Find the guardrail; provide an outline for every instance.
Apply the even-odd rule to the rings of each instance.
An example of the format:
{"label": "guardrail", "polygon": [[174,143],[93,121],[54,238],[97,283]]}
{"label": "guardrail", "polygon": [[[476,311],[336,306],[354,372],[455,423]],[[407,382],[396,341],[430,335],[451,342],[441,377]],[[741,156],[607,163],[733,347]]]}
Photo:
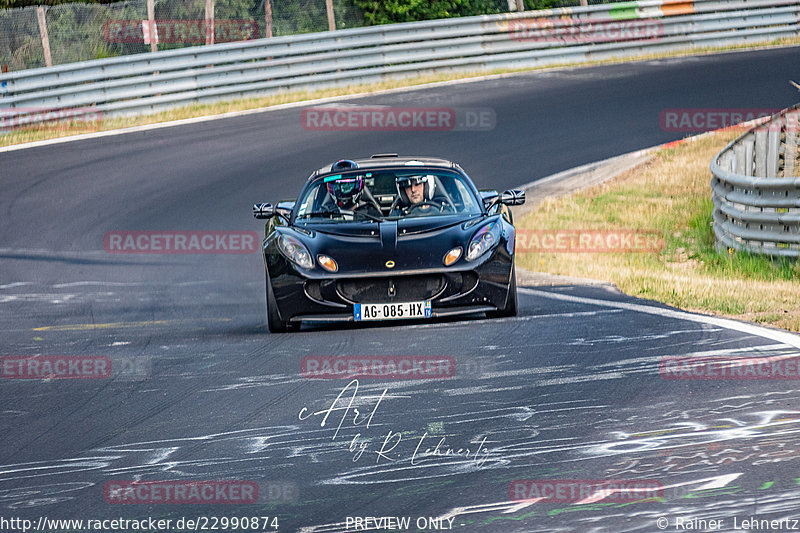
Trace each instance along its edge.
{"label": "guardrail", "polygon": [[452,71],[471,72],[591,61],[683,49],[696,46],[725,46],[800,36],[800,0],[642,0],[631,2],[397,24],[256,40],[149,53],[0,74],[0,111],[8,124],[43,121],[41,109],[92,108],[107,115],[138,114],[186,104],[264,95],[283,90],[310,89],[367,83],[391,78]]}
{"label": "guardrail", "polygon": [[711,183],[713,204],[713,227],[718,248],[729,248],[773,256],[800,257],[800,138],[800,104],[774,116],[767,122],[753,128],[729,144],[715,156],[710,165],[713,176]]}

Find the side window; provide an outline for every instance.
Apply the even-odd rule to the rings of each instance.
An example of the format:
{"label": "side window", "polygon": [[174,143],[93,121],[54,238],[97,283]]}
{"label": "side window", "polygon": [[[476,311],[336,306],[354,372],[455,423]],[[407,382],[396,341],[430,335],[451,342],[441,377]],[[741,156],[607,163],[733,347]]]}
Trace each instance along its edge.
{"label": "side window", "polygon": [[465,198],[469,198],[469,192],[466,188],[462,181],[457,179],[453,179],[455,187],[455,191],[451,192],[451,197],[456,207],[459,212],[464,210],[465,206]]}
{"label": "side window", "polygon": [[315,187],[308,192],[302,203],[299,208],[297,217],[301,217],[307,213],[313,212],[316,210],[315,203],[316,197],[319,195],[320,187]]}

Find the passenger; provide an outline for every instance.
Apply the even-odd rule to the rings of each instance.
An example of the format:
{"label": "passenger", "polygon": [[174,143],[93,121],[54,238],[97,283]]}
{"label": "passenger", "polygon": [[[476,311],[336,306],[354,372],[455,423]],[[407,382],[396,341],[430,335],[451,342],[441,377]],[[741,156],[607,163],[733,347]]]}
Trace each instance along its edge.
{"label": "passenger", "polygon": [[452,205],[445,192],[437,190],[435,176],[431,175],[419,175],[415,176],[399,176],[395,179],[398,193],[398,201],[393,211],[393,215],[410,215],[415,216],[444,213],[455,213]]}

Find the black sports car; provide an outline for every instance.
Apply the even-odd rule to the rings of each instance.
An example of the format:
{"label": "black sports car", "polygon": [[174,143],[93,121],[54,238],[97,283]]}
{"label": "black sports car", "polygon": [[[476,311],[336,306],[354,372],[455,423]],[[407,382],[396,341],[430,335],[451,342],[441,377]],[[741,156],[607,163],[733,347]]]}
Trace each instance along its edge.
{"label": "black sports car", "polygon": [[281,332],[297,329],[303,321],[353,321],[403,319],[426,319],[481,311],[493,317],[516,316],[517,304],[514,259],[515,230],[508,206],[524,204],[524,191],[510,190],[501,194],[492,190],[478,191],[465,172],[454,162],[430,157],[400,157],[395,154],[377,154],[368,159],[338,161],[311,174],[296,201],[255,204],[254,217],[267,220],[263,248],[266,276],[267,321],[271,332]]}

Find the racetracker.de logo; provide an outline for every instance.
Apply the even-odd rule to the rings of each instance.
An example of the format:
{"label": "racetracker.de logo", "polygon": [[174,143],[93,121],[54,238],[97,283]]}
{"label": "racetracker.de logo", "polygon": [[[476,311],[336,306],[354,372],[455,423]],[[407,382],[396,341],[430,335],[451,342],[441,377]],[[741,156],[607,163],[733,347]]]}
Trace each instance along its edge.
{"label": "racetracker.de logo", "polygon": [[539,253],[654,253],[659,251],[664,245],[661,234],[655,231],[627,230],[529,230],[521,229],[516,231],[516,240],[515,247],[518,252]]}
{"label": "racetracker.de logo", "polygon": [[663,24],[660,20],[652,19],[611,20],[588,21],[577,18],[566,17],[558,19],[544,18],[520,19],[509,22],[509,31],[511,39],[517,41],[529,41],[547,43],[559,43],[568,44],[608,42],[627,40],[654,40],[662,38],[664,34]]}
{"label": "racetracker.de logo", "polygon": [[104,248],[106,252],[113,254],[245,254],[259,251],[259,243],[258,234],[253,231],[108,231],[104,237]]}
{"label": "racetracker.de logo", "polygon": [[75,108],[69,109],[36,107],[0,108],[0,133],[5,133],[17,129],[28,127],[64,128],[83,129],[100,127],[103,120],[103,113],[95,108]]}
{"label": "racetracker.de logo", "polygon": [[703,357],[697,356],[666,356],[660,360],[659,372],[662,378],[668,380],[800,380],[800,358],[794,357],[777,357],[761,358],[710,356]]}
{"label": "racetracker.de logo", "polygon": [[509,499],[516,501],[527,500],[535,500],[542,503],[573,503],[585,501],[609,500],[614,501],[632,501],[663,496],[663,488],[660,482],[652,480],[623,480],[571,479],[545,479],[543,480],[513,480],[509,486]]}
{"label": "racetracker.de logo", "polygon": [[113,367],[111,359],[107,356],[78,356],[56,355],[39,356],[23,355],[7,355],[0,357],[0,376],[4,379],[31,379],[35,380],[50,379],[105,379],[111,376]]}
{"label": "racetracker.de logo", "polygon": [[[108,43],[144,43],[149,44],[151,35],[156,35],[155,43],[171,44],[175,43],[190,44],[205,44],[212,31],[211,23],[203,19],[185,20],[160,19],[153,21],[137,19],[133,20],[109,20],[103,26],[103,40]],[[239,41],[259,38],[259,32],[258,23],[252,19],[216,19],[213,26],[214,42],[218,43]]]}
{"label": "racetracker.de logo", "polygon": [[456,370],[456,362],[454,358],[449,356],[306,356],[301,361],[301,374],[304,378],[313,379],[350,379],[354,378],[411,380],[412,379],[444,379],[454,377]]}
{"label": "racetracker.de logo", "polygon": [[303,129],[311,131],[489,131],[495,129],[496,117],[494,110],[490,108],[415,107],[367,106],[341,105],[324,105],[304,109],[301,113],[301,124]]}
{"label": "racetracker.de logo", "polygon": [[659,119],[661,130],[668,132],[705,132],[735,126],[742,123],[769,117],[779,112],[779,109],[759,108],[687,108],[685,109],[665,109],[661,111]]}
{"label": "racetracker.de logo", "polygon": [[239,481],[225,480],[223,481],[110,481],[105,484],[103,491],[105,501],[110,504],[250,504],[259,502],[259,485],[254,481]]}

